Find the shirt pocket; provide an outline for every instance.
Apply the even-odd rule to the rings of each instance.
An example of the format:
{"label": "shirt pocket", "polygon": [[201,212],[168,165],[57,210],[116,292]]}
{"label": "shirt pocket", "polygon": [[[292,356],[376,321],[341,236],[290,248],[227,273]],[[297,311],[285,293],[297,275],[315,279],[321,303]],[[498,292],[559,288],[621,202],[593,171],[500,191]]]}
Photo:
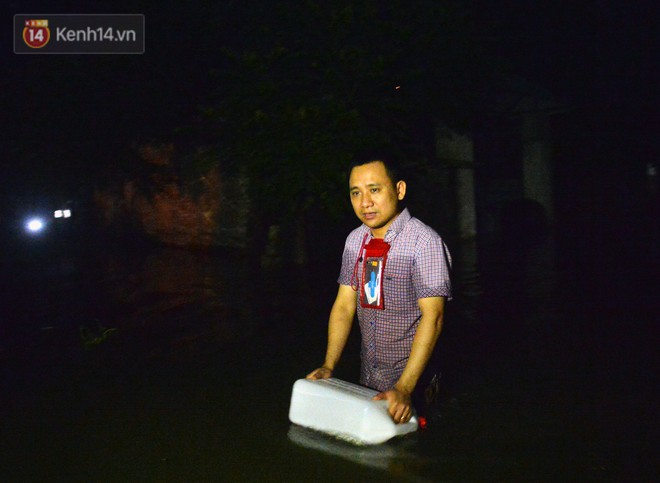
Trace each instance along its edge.
{"label": "shirt pocket", "polygon": [[406,276],[399,272],[395,271],[391,271],[390,273],[386,273],[384,277],[384,304],[386,310],[404,311],[410,308],[411,300],[414,300],[412,281],[410,277]]}

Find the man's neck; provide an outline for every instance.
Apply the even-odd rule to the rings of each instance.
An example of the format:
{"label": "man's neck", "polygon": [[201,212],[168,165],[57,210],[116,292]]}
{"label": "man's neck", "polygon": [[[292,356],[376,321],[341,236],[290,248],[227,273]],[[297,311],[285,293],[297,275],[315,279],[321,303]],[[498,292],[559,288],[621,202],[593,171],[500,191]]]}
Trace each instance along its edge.
{"label": "man's neck", "polygon": [[382,227],[375,229],[371,229],[371,233],[372,237],[377,238],[384,239],[389,229],[396,220],[401,213],[402,211],[401,209],[392,219],[388,224]]}

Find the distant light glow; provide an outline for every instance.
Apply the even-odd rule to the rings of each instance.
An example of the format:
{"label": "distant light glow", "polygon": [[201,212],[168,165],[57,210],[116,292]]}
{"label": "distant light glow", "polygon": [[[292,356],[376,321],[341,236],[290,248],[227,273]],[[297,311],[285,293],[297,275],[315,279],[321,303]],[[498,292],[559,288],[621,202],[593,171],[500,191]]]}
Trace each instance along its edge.
{"label": "distant light glow", "polygon": [[70,218],[72,214],[70,209],[65,209],[63,210],[55,210],[53,214],[54,218]]}
{"label": "distant light glow", "polygon": [[42,220],[38,218],[34,218],[27,221],[26,226],[27,230],[33,233],[37,233],[43,230],[44,226],[45,226]]}

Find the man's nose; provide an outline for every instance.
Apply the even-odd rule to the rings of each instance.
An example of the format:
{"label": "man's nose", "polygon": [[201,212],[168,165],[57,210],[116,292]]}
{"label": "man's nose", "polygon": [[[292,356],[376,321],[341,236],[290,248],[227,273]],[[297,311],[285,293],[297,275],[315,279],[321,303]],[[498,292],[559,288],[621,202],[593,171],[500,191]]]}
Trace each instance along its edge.
{"label": "man's nose", "polygon": [[370,194],[368,193],[366,193],[362,198],[362,206],[371,206],[372,204],[372,199]]}

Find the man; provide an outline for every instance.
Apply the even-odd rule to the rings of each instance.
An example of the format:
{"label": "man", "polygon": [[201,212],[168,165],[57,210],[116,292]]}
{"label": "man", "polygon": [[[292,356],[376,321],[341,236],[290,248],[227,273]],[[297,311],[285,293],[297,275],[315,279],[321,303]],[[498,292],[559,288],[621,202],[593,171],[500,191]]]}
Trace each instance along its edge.
{"label": "man", "polygon": [[388,401],[389,413],[396,423],[405,423],[412,417],[412,395],[430,359],[442,327],[445,302],[451,295],[449,272],[451,260],[446,246],[435,231],[410,215],[401,205],[406,193],[406,182],[400,179],[392,162],[381,156],[369,156],[353,163],[349,178],[350,198],[355,214],[363,224],[348,235],[344,249],[337,296],[330,313],[326,356],[323,365],[307,375],[307,379],[319,379],[331,377],[345,347],[356,311],[362,336],[360,384],[382,391],[373,399]]}

